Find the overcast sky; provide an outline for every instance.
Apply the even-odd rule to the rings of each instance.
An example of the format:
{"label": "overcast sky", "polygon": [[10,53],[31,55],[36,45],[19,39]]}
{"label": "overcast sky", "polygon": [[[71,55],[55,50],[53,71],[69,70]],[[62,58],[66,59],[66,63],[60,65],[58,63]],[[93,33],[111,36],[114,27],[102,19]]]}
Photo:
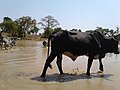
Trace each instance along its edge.
{"label": "overcast sky", "polygon": [[23,16],[31,16],[31,17],[36,19],[39,22],[41,18],[42,18],[49,15],[53,16],[56,20],[57,19],[63,29],[71,29],[75,28],[78,29],[82,29],[82,31],[88,30],[90,29],[94,29],[98,26],[100,26],[104,28],[115,29],[116,29],[117,26],[120,27],[120,0],[0,0],[0,21],[1,23],[3,21],[3,17],[7,16],[13,19],[14,20],[19,18]]}

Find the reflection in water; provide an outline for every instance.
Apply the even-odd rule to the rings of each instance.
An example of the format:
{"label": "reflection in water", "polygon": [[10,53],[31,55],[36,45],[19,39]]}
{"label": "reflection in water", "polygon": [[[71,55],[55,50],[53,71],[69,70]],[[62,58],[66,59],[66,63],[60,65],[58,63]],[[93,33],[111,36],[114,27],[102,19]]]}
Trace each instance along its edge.
{"label": "reflection in water", "polygon": [[[58,74],[54,74],[59,72],[58,71],[56,65],[55,60],[52,62],[53,68],[51,71],[49,68],[47,73],[49,74],[46,78],[45,83],[42,78],[39,77],[43,68],[47,55],[47,48],[43,48],[42,43],[41,41],[26,41],[22,40],[24,41],[17,41],[17,46],[12,49],[14,50],[6,50],[0,51],[0,90],[29,90],[74,90],[72,89],[79,90],[113,90],[120,87],[119,86],[118,83],[120,80],[118,76],[120,76],[120,72],[116,70],[116,68],[120,68],[120,60],[119,62],[120,55],[117,56],[113,54],[107,54],[107,56],[108,57],[104,58],[105,71],[105,77],[99,77],[99,75],[95,74],[92,75],[89,79],[81,75],[85,70],[86,72],[87,57],[84,56],[79,58],[74,62],[72,60],[65,56],[63,59],[63,67],[64,71],[68,73],[67,75],[61,76]],[[98,65],[97,61],[94,61],[92,68],[92,71],[97,71],[98,69]],[[76,69],[77,68],[78,68],[80,73],[76,75],[74,72],[71,72]]]}

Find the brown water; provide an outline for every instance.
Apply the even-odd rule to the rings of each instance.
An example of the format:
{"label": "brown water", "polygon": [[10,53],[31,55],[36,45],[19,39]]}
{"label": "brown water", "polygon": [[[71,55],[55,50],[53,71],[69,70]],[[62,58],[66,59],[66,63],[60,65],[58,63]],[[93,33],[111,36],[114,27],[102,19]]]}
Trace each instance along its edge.
{"label": "brown water", "polygon": [[103,60],[105,70],[104,75],[101,75],[96,73],[98,70],[98,64],[99,64],[97,60],[94,61],[91,70],[92,75],[89,78],[84,75],[84,74],[86,70],[87,61],[87,57],[85,56],[84,56],[77,58],[77,60],[73,62],[71,59],[65,56],[64,55],[63,62],[63,69],[65,73],[69,73],[64,75],[59,75],[58,68],[57,70],[55,59],[52,63],[53,67],[53,69],[48,69],[47,76],[47,77],[43,79],[39,77],[42,71],[45,61],[47,53],[47,48],[43,48],[42,46],[42,42],[38,41],[18,41],[17,44],[18,45],[11,50],[4,50],[0,51],[0,90],[118,90],[120,87],[119,83],[120,81],[120,59],[119,61],[120,55],[108,54],[106,56]]}

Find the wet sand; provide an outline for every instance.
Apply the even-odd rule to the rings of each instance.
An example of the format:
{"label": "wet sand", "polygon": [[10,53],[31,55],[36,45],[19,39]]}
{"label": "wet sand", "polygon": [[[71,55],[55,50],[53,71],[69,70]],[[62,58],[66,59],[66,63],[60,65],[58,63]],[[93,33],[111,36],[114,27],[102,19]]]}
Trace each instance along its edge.
{"label": "wet sand", "polygon": [[43,42],[37,41],[18,41],[17,44],[18,45],[11,50],[0,50],[0,90],[118,90],[120,87],[119,83],[120,81],[120,55],[108,54],[106,56],[103,60],[104,68],[105,70],[103,75],[97,73],[97,72],[99,68],[98,66],[99,64],[97,60],[94,60],[91,70],[91,75],[90,77],[86,77],[84,74],[86,71],[87,61],[87,57],[85,56],[78,57],[77,60],[73,62],[71,59],[65,56],[63,58],[63,69],[66,74],[61,76],[58,71],[56,64],[56,60],[55,59],[52,63],[53,69],[48,69],[47,73],[47,77],[43,79],[44,78],[40,78],[40,75],[42,72],[43,67],[46,59],[47,53],[47,48],[43,48],[42,43]]}

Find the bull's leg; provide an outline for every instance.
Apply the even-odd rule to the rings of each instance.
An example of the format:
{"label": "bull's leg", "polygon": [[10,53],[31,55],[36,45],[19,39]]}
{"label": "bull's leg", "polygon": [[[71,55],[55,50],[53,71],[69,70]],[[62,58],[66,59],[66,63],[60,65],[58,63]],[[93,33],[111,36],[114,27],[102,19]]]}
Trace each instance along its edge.
{"label": "bull's leg", "polygon": [[90,73],[90,69],[93,61],[93,57],[95,56],[89,56],[88,60],[87,71],[86,73],[89,77]]}
{"label": "bull's leg", "polygon": [[55,54],[50,54],[50,55],[47,59],[42,73],[41,77],[45,77],[46,73],[48,67],[52,65],[49,64],[53,61],[56,56]]}
{"label": "bull's leg", "polygon": [[100,58],[99,61],[99,68],[101,72],[105,71],[103,69],[102,58]]}
{"label": "bull's leg", "polygon": [[56,61],[60,74],[63,74],[62,65],[62,54],[58,54],[60,55],[57,55],[57,63]]}

